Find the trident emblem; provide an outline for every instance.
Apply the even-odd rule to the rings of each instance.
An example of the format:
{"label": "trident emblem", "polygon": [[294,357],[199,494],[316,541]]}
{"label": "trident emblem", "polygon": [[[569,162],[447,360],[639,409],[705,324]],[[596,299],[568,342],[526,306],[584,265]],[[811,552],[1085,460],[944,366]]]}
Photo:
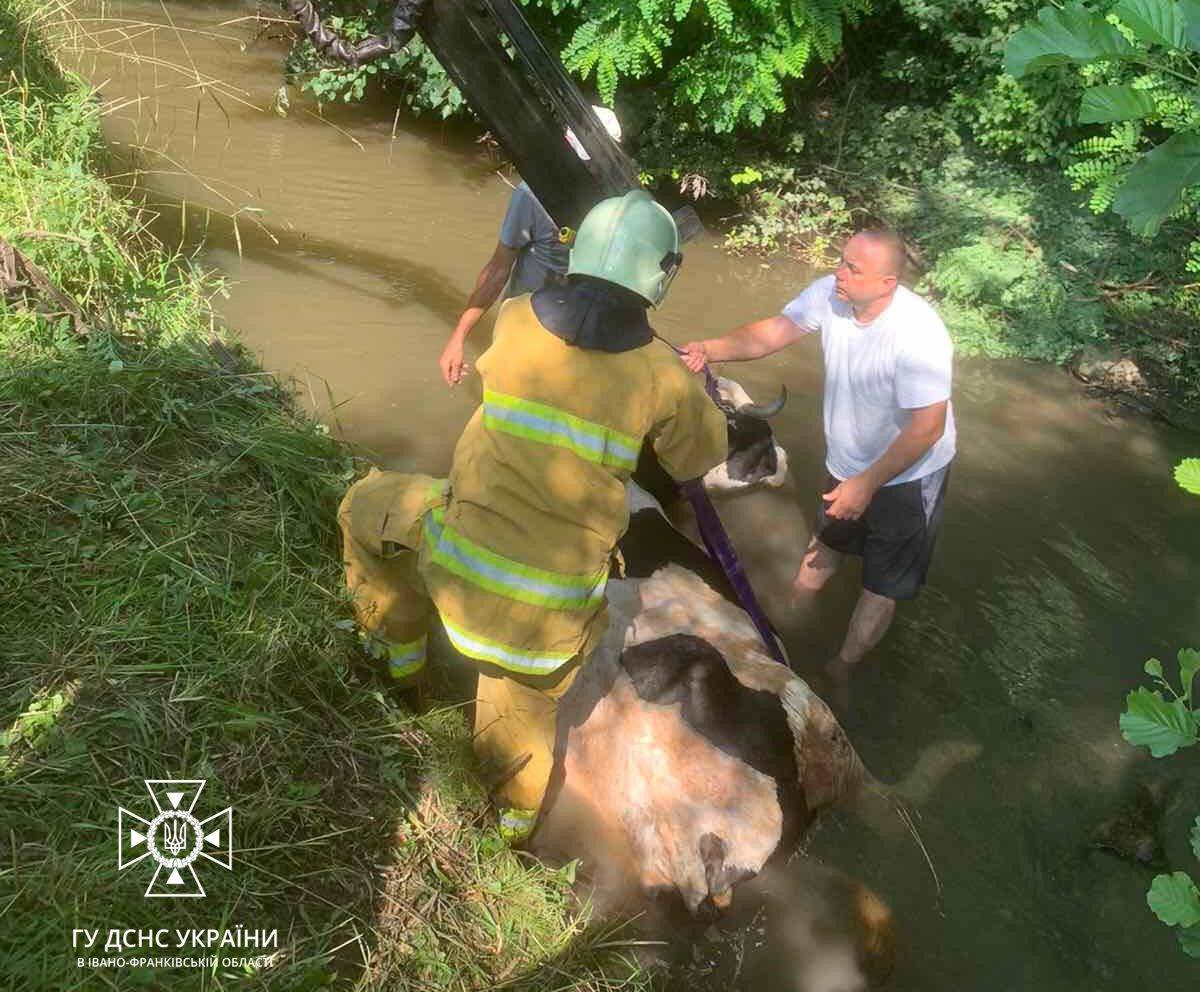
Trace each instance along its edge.
{"label": "trident emblem", "polygon": [[[122,871],[149,856],[158,865],[145,893],[145,897],[203,897],[205,893],[193,865],[199,858],[207,859],[228,870],[232,870],[232,806],[200,821],[192,813],[206,780],[143,780],[158,813],[153,819],[147,820],[121,807],[118,818],[119,845],[118,868]],[[158,880],[165,868],[170,872],[164,883]],[[180,871],[185,870],[190,876],[190,883]]]}
{"label": "trident emblem", "polygon": [[173,856],[178,855],[185,845],[186,831],[184,821],[177,819],[163,822],[162,831],[165,849]]}

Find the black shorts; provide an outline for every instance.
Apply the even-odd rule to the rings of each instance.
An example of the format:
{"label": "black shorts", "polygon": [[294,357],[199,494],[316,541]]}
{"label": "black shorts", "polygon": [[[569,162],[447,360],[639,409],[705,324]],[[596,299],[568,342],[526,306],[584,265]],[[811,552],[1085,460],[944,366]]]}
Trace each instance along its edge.
{"label": "black shorts", "polygon": [[[862,586],[871,592],[893,599],[913,599],[926,578],[942,513],[950,466],[943,468],[919,479],[882,488],[876,492],[862,517],[855,520],[834,519],[826,515],[826,502],[820,498],[814,535],[833,551],[861,556],[863,560]],[[834,488],[840,481],[827,473],[825,493]]]}

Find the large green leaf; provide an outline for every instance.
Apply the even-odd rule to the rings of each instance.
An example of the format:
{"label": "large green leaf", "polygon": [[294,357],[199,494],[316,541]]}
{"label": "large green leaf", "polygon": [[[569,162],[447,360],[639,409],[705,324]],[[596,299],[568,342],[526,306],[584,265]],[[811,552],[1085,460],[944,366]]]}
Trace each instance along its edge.
{"label": "large green leaf", "polygon": [[1005,47],[1004,70],[1016,78],[1048,66],[1066,63],[1088,63],[1102,58],[1127,56],[1133,52],[1133,47],[1120,32],[1100,15],[1076,3],[1062,9],[1047,7],[1038,11],[1038,20],[1023,27],[1010,38]]}
{"label": "large green leaf", "polygon": [[1194,958],[1200,958],[1200,924],[1189,928],[1184,928],[1179,931],[1179,938],[1182,949],[1185,953]]}
{"label": "large green leaf", "polygon": [[1190,704],[1192,697],[1192,683],[1197,671],[1200,671],[1200,652],[1193,649],[1181,649],[1177,656],[1180,667],[1183,698]]}
{"label": "large green leaf", "polygon": [[1200,0],[1180,0],[1179,9],[1185,23],[1184,28],[1187,47],[1194,51],[1200,52]]}
{"label": "large green leaf", "polygon": [[1175,467],[1174,476],[1176,481],[1184,490],[1200,496],[1200,458],[1186,458]]}
{"label": "large green leaf", "polygon": [[1171,0],[1120,0],[1113,11],[1125,25],[1129,27],[1137,38],[1145,44],[1162,46],[1179,49],[1185,46],[1187,20],[1176,3]]}
{"label": "large green leaf", "polygon": [[1200,924],[1200,892],[1190,877],[1184,872],[1176,872],[1156,876],[1147,895],[1147,903],[1161,921],[1171,926],[1193,927]]}
{"label": "large green leaf", "polygon": [[1200,182],[1200,134],[1177,133],[1149,152],[1131,167],[1124,182],[1114,198],[1113,209],[1126,220],[1134,233],[1147,237],[1155,235],[1164,220],[1180,205],[1184,190]]}
{"label": "large green leaf", "polygon": [[1120,715],[1119,724],[1123,735],[1130,744],[1148,747],[1153,757],[1164,757],[1196,742],[1197,734],[1196,719],[1182,699],[1167,702],[1159,692],[1140,688],[1129,693],[1125,712]]}
{"label": "large green leaf", "polygon": [[1126,85],[1104,85],[1090,88],[1083,93],[1078,117],[1079,123],[1102,123],[1140,119],[1149,115],[1155,110],[1155,100],[1149,92]]}

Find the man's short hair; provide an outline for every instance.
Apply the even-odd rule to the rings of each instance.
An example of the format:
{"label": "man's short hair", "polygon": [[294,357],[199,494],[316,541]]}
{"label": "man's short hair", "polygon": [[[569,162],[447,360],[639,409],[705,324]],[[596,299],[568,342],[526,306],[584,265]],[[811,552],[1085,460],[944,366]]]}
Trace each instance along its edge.
{"label": "man's short hair", "polygon": [[903,278],[907,260],[907,252],[904,240],[895,230],[884,227],[874,227],[858,231],[855,236],[861,236],[884,248],[888,262],[888,269],[887,274],[892,274],[899,280]]}

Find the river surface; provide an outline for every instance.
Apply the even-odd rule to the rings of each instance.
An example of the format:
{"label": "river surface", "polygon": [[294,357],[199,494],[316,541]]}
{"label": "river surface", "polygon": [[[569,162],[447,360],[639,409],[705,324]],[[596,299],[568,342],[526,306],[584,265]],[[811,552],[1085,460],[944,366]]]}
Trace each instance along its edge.
{"label": "river surface", "polygon": [[[960,360],[954,387],[960,447],[931,581],[856,675],[845,726],[870,770],[889,783],[913,779],[913,769],[943,768],[913,813],[922,848],[906,828],[840,813],[824,818],[807,842],[807,857],[861,880],[889,904],[897,921],[898,959],[889,987],[900,990],[1197,989],[1200,965],[1182,956],[1173,933],[1153,920],[1143,897],[1154,873],[1089,847],[1089,838],[1143,780],[1173,778],[1162,831],[1172,869],[1189,869],[1186,831],[1200,807],[1195,755],[1155,762],[1123,743],[1116,724],[1125,692],[1142,682],[1142,661],[1200,643],[1200,502],[1175,488],[1170,469],[1181,457],[1200,454],[1200,439],[1110,411],[1060,371],[1027,363]],[[435,360],[495,239],[509,190],[498,164],[465,129],[404,118],[382,97],[363,106],[318,108],[292,88],[286,117],[272,111],[284,45],[251,19],[252,2],[77,3],[82,70],[100,89],[116,184],[136,181],[161,214],[155,230],[228,278],[229,297],[216,300],[221,315],[269,369],[295,380],[302,404],[385,467],[445,473],[456,438],[479,400],[477,379],[451,392],[440,381]],[[785,381],[793,399],[774,424],[791,460],[794,487],[762,507],[749,525],[786,571],[805,538],[822,471],[819,348],[813,340],[736,372],[759,399]],[[693,246],[655,326],[675,342],[716,334],[776,311],[814,275],[788,260],[730,259],[710,237]],[[811,922],[782,910],[804,878],[789,868],[763,882],[776,909],[703,948],[682,985],[763,989],[843,988],[811,981]],[[835,652],[858,587],[854,569],[836,578],[812,624],[789,632],[791,654],[810,669]],[[490,318],[475,332],[475,355],[490,337]]]}

